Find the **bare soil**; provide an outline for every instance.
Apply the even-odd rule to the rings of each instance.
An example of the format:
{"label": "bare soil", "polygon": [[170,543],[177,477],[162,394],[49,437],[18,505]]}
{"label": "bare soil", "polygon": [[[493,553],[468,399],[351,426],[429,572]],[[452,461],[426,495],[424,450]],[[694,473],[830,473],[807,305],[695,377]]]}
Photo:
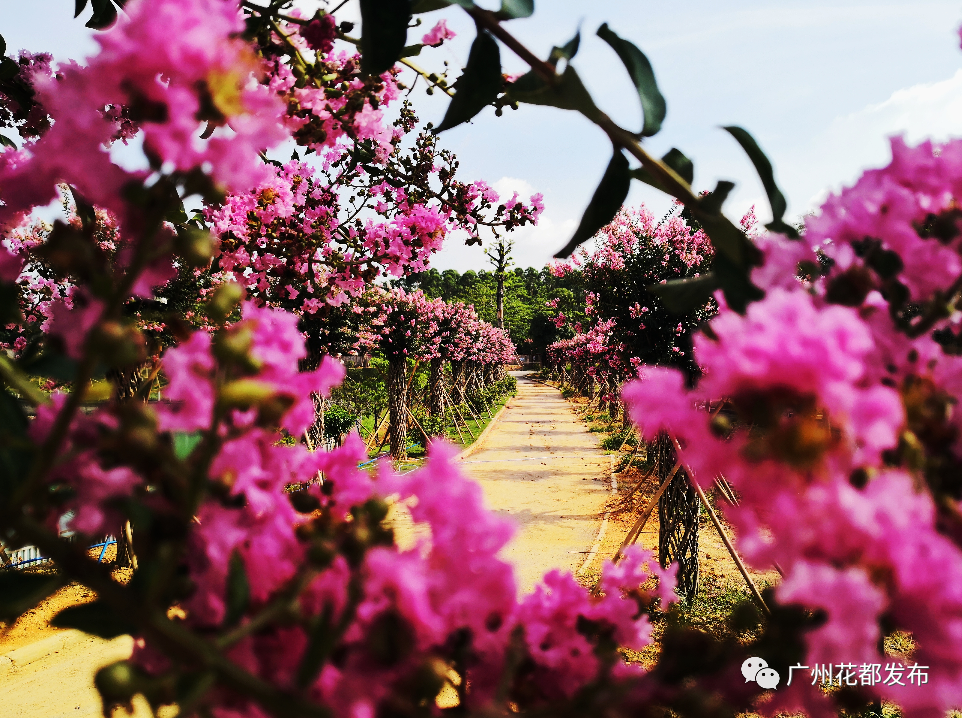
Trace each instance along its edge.
{"label": "bare soil", "polygon": [[[108,641],[78,631],[57,629],[50,625],[51,619],[66,607],[89,602],[95,599],[95,594],[84,586],[72,584],[61,589],[10,625],[0,622],[0,718],[97,718],[102,715],[102,704],[92,681],[99,668],[130,657],[134,642],[128,635]],[[114,717],[129,716],[148,718],[152,713],[143,698],[134,701],[134,713],[130,714],[122,709],[115,710]],[[110,546],[104,559],[114,560],[115,548]],[[119,569],[117,579],[126,580],[128,572]],[[42,567],[33,570],[49,570]]]}

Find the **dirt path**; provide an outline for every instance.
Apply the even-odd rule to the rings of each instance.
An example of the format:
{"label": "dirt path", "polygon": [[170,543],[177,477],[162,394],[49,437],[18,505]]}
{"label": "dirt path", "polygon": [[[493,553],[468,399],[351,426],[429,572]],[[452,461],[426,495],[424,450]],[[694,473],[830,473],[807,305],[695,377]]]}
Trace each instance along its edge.
{"label": "dirt path", "polygon": [[[49,622],[63,608],[91,601],[95,597],[92,591],[75,583],[60,590],[23,616],[12,627],[0,623],[0,718],[100,718],[102,714],[100,697],[93,685],[93,676],[99,668],[130,656],[133,644],[129,635],[108,641],[73,630],[62,630],[50,627]],[[145,700],[138,698],[134,703],[134,718],[147,718],[152,714]],[[115,718],[128,715],[122,709],[114,713]]]}
{"label": "dirt path", "polygon": [[509,401],[500,419],[483,441],[479,449],[461,462],[466,473],[482,486],[488,508],[511,518],[518,526],[518,533],[505,550],[504,557],[516,566],[522,592],[530,592],[543,574],[553,568],[577,572],[590,563],[602,523],[606,503],[611,495],[611,459],[599,448],[596,436],[588,432],[557,389],[534,381],[518,372],[518,395]]}

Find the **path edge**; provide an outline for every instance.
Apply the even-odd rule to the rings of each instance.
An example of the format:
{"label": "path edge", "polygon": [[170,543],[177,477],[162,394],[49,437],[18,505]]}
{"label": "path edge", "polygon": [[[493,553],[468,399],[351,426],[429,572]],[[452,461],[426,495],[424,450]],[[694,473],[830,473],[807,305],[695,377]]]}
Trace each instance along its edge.
{"label": "path edge", "polygon": [[[574,572],[574,576],[580,576],[586,571],[596,558],[606,531],[610,516],[612,512],[609,504],[605,509],[599,529],[594,542],[586,557],[578,569]],[[614,454],[611,455],[609,470],[609,486],[612,498],[617,497],[618,489],[617,476],[615,470]]]}
{"label": "path edge", "polygon": [[[491,419],[485,428],[473,443],[467,447],[454,457],[454,461],[462,461],[480,449],[483,442],[489,433],[499,421],[501,417],[508,407],[508,402],[506,402],[497,413]],[[516,397],[510,397],[509,401]]]}

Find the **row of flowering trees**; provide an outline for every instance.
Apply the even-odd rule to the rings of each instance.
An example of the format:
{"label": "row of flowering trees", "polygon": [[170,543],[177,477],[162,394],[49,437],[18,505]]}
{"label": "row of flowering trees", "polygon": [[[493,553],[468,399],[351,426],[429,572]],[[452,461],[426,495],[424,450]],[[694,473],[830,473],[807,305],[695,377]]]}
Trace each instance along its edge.
{"label": "row of flowering trees", "polygon": [[[515,360],[515,348],[505,331],[479,319],[473,308],[460,303],[449,303],[439,299],[429,300],[421,291],[407,292],[402,289],[384,290],[373,289],[353,304],[351,310],[363,318],[356,331],[351,349],[352,353],[378,352],[388,360],[386,388],[388,396],[390,444],[392,458],[405,459],[409,418],[413,416],[409,404],[410,360],[430,366],[427,407],[434,418],[444,417],[449,405],[453,409],[466,403],[469,389],[481,390],[504,375],[504,367]],[[450,393],[445,369],[449,366],[451,371]]]}
{"label": "row of flowering trees", "polygon": [[[698,372],[692,351],[692,334],[718,307],[712,298],[684,313],[669,311],[662,299],[648,287],[672,280],[698,277],[707,272],[712,262],[713,248],[706,233],[677,206],[659,221],[643,205],[636,208],[623,207],[611,222],[599,231],[591,248],[583,248],[567,259],[554,262],[550,269],[557,276],[579,273],[585,295],[584,320],[574,322],[572,337],[555,342],[547,348],[548,361],[560,378],[591,398],[598,397],[602,405],[616,410],[621,385],[633,377],[641,365],[664,365],[678,367],[690,375]],[[746,231],[754,231],[754,217],[750,213],[741,222]],[[572,322],[560,312],[554,319],[559,328]]]}
{"label": "row of flowering trees", "polygon": [[[70,580],[92,588],[98,600],[63,610],[53,622],[106,637],[134,634],[135,655],[97,673],[105,714],[141,693],[155,709],[175,703],[183,716],[423,716],[445,711],[469,714],[626,715],[668,710],[687,716],[865,709],[884,696],[910,715],[941,716],[962,694],[962,665],[953,640],[962,631],[959,388],[962,143],[893,145],[893,162],[829,201],[797,242],[769,163],[746,131],[727,127],[759,171],[774,217],[755,241],[720,212],[731,183],[705,196],[691,191],[691,162],[676,150],[654,159],[638,139],[658,133],[667,111],[645,54],[604,24],[596,33],[622,60],[643,108],[641,133],[619,127],[595,105],[574,66],[580,35],[539,59],[505,27],[534,11],[529,0],[511,0],[494,12],[457,0],[479,30],[456,88],[409,60],[451,34],[442,23],[408,45],[411,16],[446,6],[446,1],[361,0],[361,34],[322,10],[306,17],[288,3],[223,0],[96,1],[94,25],[117,23],[97,38],[101,49],[83,65],[27,55],[0,60],[1,121],[17,133],[0,155],[0,302],[10,347],[0,358],[0,529],[5,545],[34,544],[57,562],[56,574],[0,573],[0,620],[14,620]],[[488,105],[544,104],[579,112],[612,139],[612,159],[567,251],[611,223],[635,178],[676,196],[710,242],[678,229],[701,258],[663,283],[647,284],[668,310],[685,313],[717,303],[717,316],[701,326],[676,368],[644,366],[622,395],[646,438],[669,431],[692,480],[706,484],[722,472],[743,499],[731,513],[743,555],[761,567],[777,560],[786,578],[769,598],[771,614],[734,642],[669,624],[656,667],[647,672],[623,655],[651,643],[649,616],[673,600],[672,577],[635,548],[606,570],[591,594],[570,577],[553,571],[533,593],[519,598],[511,567],[497,557],[512,529],[482,507],[479,487],[463,480],[444,445],[434,444],[425,468],[401,477],[385,465],[374,477],[356,467],[367,453],[355,435],[331,452],[279,442],[283,432],[299,437],[314,420],[313,394],[326,395],[345,373],[332,355],[338,301],[363,291],[377,274],[424,261],[450,229],[487,223],[500,232],[534,219],[540,201],[499,203],[485,187],[451,183],[453,169],[426,134],[403,150],[407,112],[392,126],[383,111],[401,93],[397,62],[452,100],[439,130],[468,121]],[[742,661],[758,655],[787,679],[790,667],[835,664],[898,665],[880,652],[880,638],[895,628],[913,633],[927,684],[861,682],[827,695],[804,680],[770,690],[742,678]],[[69,509],[80,536],[95,536],[133,519],[139,540],[134,578],[122,585],[78,543],[59,539],[56,522]],[[430,533],[415,549],[401,552],[384,520],[389,495],[398,495]],[[164,345],[156,367],[167,380],[162,404],[129,401],[126,377]],[[57,199],[66,186],[71,218],[48,227],[36,225],[33,212]],[[533,68],[511,81],[501,71],[501,42]],[[143,167],[119,162],[110,145],[126,141],[143,152]],[[284,144],[309,158],[278,166],[266,153]],[[405,313],[402,301],[386,300],[387,313]]]}

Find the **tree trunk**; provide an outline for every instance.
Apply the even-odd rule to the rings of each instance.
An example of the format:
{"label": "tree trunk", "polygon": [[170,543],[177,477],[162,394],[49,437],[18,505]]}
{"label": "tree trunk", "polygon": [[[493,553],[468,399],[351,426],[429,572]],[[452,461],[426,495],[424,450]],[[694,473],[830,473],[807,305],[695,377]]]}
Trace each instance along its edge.
{"label": "tree trunk", "polygon": [[407,411],[406,359],[402,357],[393,357],[389,360],[387,387],[390,416],[390,453],[394,460],[406,459],[407,422],[408,418]]}
{"label": "tree trunk", "polygon": [[429,411],[432,416],[437,417],[443,415],[443,393],[444,371],[444,363],[441,358],[432,359],[430,364],[429,387]]}
{"label": "tree trunk", "polygon": [[505,296],[504,269],[500,268],[496,273],[496,278],[497,282],[496,289],[496,308],[497,326],[503,330],[505,326],[504,321],[504,302]]}
{"label": "tree trunk", "polygon": [[[107,378],[114,384],[116,400],[120,403],[128,402],[138,398],[137,393],[142,381],[141,373],[147,362],[121,369],[112,369],[107,372]],[[128,520],[120,526],[116,538],[116,562],[119,567],[137,569],[137,561],[132,542],[132,523]],[[146,401],[146,397],[141,397],[141,401]]]}
{"label": "tree trunk", "polygon": [[453,378],[452,387],[452,400],[457,406],[466,402],[465,394],[467,377],[466,376],[466,362],[462,361],[451,361]]}

